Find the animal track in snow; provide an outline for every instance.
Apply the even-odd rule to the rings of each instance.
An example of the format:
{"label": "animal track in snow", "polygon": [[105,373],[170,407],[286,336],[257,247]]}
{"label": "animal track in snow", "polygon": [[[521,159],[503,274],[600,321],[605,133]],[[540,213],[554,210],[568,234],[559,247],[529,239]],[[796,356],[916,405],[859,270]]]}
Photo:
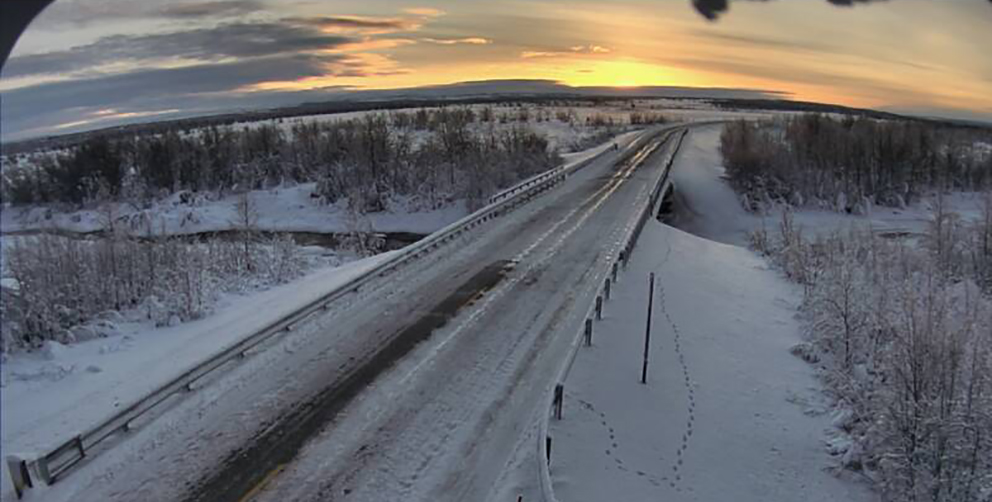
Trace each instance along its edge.
{"label": "animal track in snow", "polygon": [[[675,460],[671,467],[675,478],[669,481],[669,487],[681,491],[678,485],[681,481],[681,468],[684,462],[684,456],[687,452],[694,429],[695,419],[695,407],[694,392],[688,364],[682,348],[682,335],[678,326],[672,318],[667,308],[665,290],[663,281],[656,281],[661,310],[672,331],[673,337],[673,346],[683,373],[687,399],[687,418],[680,445],[676,452]],[[655,269],[660,271],[667,262],[671,252],[670,244],[664,257]]]}

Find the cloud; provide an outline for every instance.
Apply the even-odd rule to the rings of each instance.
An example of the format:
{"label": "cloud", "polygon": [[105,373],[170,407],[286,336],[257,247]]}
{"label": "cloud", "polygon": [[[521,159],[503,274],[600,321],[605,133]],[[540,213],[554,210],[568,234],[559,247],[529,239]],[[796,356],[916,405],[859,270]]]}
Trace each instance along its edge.
{"label": "cloud", "polygon": [[150,2],[130,0],[59,0],[48,7],[32,24],[32,28],[55,29],[66,24],[81,26],[130,19],[189,19],[238,17],[265,10],[265,4],[257,0],[222,0],[202,2],[185,2],[163,7],[158,6],[159,2]]}
{"label": "cloud", "polygon": [[602,46],[596,45],[578,45],[570,48],[571,52],[590,54],[601,54],[610,53],[611,49]]}
{"label": "cloud", "polygon": [[287,18],[286,21],[296,24],[312,26],[327,31],[339,31],[348,32],[355,31],[373,34],[389,33],[401,31],[414,31],[420,28],[421,23],[413,20],[398,18],[380,18],[349,16],[323,16],[319,17],[297,18]]}
{"label": "cloud", "polygon": [[793,40],[788,40],[762,35],[722,33],[708,30],[692,30],[693,35],[703,39],[713,40],[719,43],[729,43],[737,46],[744,45],[776,49],[783,49],[789,51],[800,49],[817,52],[825,52],[834,53],[838,51],[837,47],[827,43],[813,41]]}
{"label": "cloud", "polygon": [[466,37],[462,38],[439,39],[435,38],[426,38],[420,39],[426,42],[442,45],[457,45],[461,44],[476,45],[484,45],[491,44],[492,40],[480,37]]}
{"label": "cloud", "polygon": [[281,54],[273,56],[220,63],[207,63],[177,68],[161,68],[135,71],[121,74],[41,84],[8,90],[4,92],[3,121],[8,132],[29,129],[45,123],[62,123],[72,120],[72,115],[89,114],[109,108],[133,111],[179,108],[196,111],[196,104],[218,100],[222,97],[243,96],[250,93],[241,91],[261,82],[335,76],[359,77],[373,75],[375,70],[368,67],[362,59],[340,54]]}
{"label": "cloud", "polygon": [[547,58],[578,54],[593,55],[606,54],[612,52],[611,49],[598,45],[590,44],[588,45],[578,45],[570,47],[569,50],[531,50],[521,52],[520,57],[524,59]]}
{"label": "cloud", "polygon": [[183,3],[167,6],[157,11],[160,16],[181,19],[229,16],[241,16],[262,10],[264,7],[262,3],[254,0],[222,0],[194,3]]}
{"label": "cloud", "polygon": [[[308,87],[328,88],[339,78],[360,79],[400,74],[408,72],[387,55],[374,52],[417,43],[419,39],[379,34],[419,30],[425,20],[397,17],[326,16],[300,17],[264,21],[224,22],[208,27],[196,22],[193,28],[176,31],[104,36],[92,42],[61,50],[10,57],[1,70],[5,85],[2,115],[4,137],[38,134],[62,123],[68,129],[107,123],[109,115],[98,113],[103,110],[115,109],[114,119],[142,118],[145,110],[180,110],[179,116],[224,110],[223,106],[279,106],[300,102],[312,92]],[[250,11],[260,5],[255,1],[228,0],[176,4],[167,8],[155,7],[172,19],[199,19]],[[481,37],[435,38],[430,41],[443,45],[490,43]],[[122,5],[121,15],[140,17],[144,11]]]}
{"label": "cloud", "polygon": [[524,59],[542,58],[549,57],[556,57],[565,54],[564,52],[550,51],[524,51],[520,53],[520,57]]}
{"label": "cloud", "polygon": [[439,17],[444,15],[447,13],[444,11],[439,9],[428,7],[415,7],[403,9],[403,12],[407,14],[423,17]]}
{"label": "cloud", "polygon": [[910,86],[897,82],[857,75],[833,73],[829,71],[786,64],[770,66],[759,62],[743,60],[739,58],[701,58],[688,56],[676,58],[672,62],[681,66],[704,69],[721,73],[727,73],[774,80],[778,82],[839,88],[856,89],[863,95],[872,96],[891,96],[896,95],[924,103],[932,97],[925,92],[913,90]]}
{"label": "cloud", "polygon": [[3,76],[9,78],[63,74],[84,71],[92,73],[103,65],[126,63],[131,66],[141,63],[170,60],[218,61],[230,58],[248,58],[303,51],[327,50],[353,43],[353,39],[344,36],[324,33],[317,28],[279,23],[231,23],[209,28],[139,36],[119,35],[104,37],[93,43],[60,51],[11,57],[3,68]]}

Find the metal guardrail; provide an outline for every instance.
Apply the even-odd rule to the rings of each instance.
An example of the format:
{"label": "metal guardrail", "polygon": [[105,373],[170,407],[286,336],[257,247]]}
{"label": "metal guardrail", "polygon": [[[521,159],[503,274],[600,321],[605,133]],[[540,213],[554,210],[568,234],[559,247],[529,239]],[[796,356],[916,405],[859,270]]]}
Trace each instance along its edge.
{"label": "metal guardrail", "polygon": [[[605,154],[615,150],[607,148],[602,151],[588,158],[569,165],[565,165],[534,176],[518,183],[490,197],[489,204],[493,204],[518,193],[544,181],[550,178],[564,174],[568,175],[573,174],[584,167],[590,164]],[[630,143],[633,144],[639,140],[635,140]],[[643,135],[642,137],[638,139],[644,139]]]}
{"label": "metal guardrail", "polygon": [[[603,273],[606,277],[603,291],[598,295],[585,314],[584,326],[573,340],[566,358],[558,372],[553,385],[549,386],[544,402],[547,407],[542,412],[539,424],[538,442],[539,483],[543,502],[559,502],[555,496],[550,471],[552,444],[549,421],[553,414],[560,420],[565,381],[571,369],[583,338],[588,337],[591,343],[593,321],[601,318],[601,311],[604,301],[611,297],[611,284],[616,283],[618,270],[626,267],[629,258],[650,215],[654,213],[665,192],[670,172],[690,126],[682,129],[676,145],[664,169],[655,182],[647,202],[642,209],[635,222],[628,230],[623,246],[617,255],[607,261],[612,264]],[[709,123],[701,123],[696,125],[709,125]]]}
{"label": "metal guardrail", "polygon": [[[562,181],[569,175],[590,164],[611,150],[607,149],[591,158],[541,174],[494,197],[489,205],[445,227],[416,243],[401,250],[397,254],[306,305],[230,346],[193,367],[92,428],[75,436],[36,458],[27,460],[14,457],[6,458],[18,498],[25,489],[33,487],[33,479],[51,485],[69,473],[71,469],[87,457],[95,453],[94,449],[112,437],[130,431],[134,421],[155,409],[175,395],[193,390],[194,383],[229,363],[247,357],[249,352],[278,334],[290,331],[299,323],[316,313],[329,308],[334,301],[358,291],[372,281],[378,279],[423,256],[458,236],[509,211]],[[622,158],[627,158],[640,144],[666,129],[647,131],[633,142]]]}

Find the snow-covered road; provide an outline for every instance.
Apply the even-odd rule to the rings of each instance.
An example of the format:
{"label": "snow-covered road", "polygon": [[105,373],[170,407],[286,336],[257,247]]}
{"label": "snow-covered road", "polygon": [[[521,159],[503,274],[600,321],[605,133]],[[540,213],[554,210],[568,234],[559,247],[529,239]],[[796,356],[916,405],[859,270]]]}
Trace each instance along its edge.
{"label": "snow-covered road", "polygon": [[119,446],[83,466],[67,480],[30,495],[48,500],[240,500],[245,496],[261,500],[483,500],[493,492],[524,431],[532,425],[539,400],[582,319],[574,313],[587,307],[602,278],[607,252],[616,247],[623,226],[636,215],[632,209],[645,199],[673,145],[669,144],[641,164],[614,164],[621,152],[609,153],[568,179],[565,184],[394,275],[381,285],[361,292],[182,401]]}

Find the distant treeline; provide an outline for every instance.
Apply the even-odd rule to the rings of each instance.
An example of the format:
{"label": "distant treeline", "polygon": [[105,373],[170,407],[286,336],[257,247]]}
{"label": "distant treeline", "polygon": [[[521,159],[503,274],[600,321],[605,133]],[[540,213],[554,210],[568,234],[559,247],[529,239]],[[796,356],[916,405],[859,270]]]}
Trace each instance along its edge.
{"label": "distant treeline", "polygon": [[260,189],[286,182],[318,182],[317,194],[331,203],[345,196],[357,211],[366,212],[381,210],[393,195],[420,197],[426,205],[440,205],[452,199],[466,199],[477,204],[493,192],[520,179],[555,166],[561,159],[549,150],[546,138],[520,125],[489,127],[473,122],[497,122],[497,115],[490,110],[477,113],[463,107],[442,109],[370,114],[357,119],[325,122],[299,122],[287,127],[274,123],[235,127],[212,126],[185,133],[174,129],[157,134],[122,137],[95,136],[61,154],[40,158],[36,165],[6,165],[2,177],[2,197],[12,203],[83,203],[89,201],[145,201],[182,190],[223,192]]}
{"label": "distant treeline", "polygon": [[[216,126],[227,126],[245,123],[329,114],[336,114],[369,111],[383,113],[426,108],[430,109],[463,108],[469,105],[486,105],[494,109],[507,109],[522,108],[526,105],[539,105],[551,107],[586,106],[600,106],[610,103],[631,103],[633,98],[621,98],[605,96],[553,96],[502,96],[438,99],[402,99],[367,101],[334,101],[311,103],[273,109],[193,117],[114,126],[101,129],[19,141],[1,145],[3,155],[16,155],[43,149],[67,148],[75,146],[96,136],[106,136],[112,138],[152,134],[162,134],[172,131],[188,131]],[[669,98],[674,99],[692,99],[688,98]],[[647,96],[639,99],[651,99]]]}
{"label": "distant treeline", "polygon": [[948,127],[920,121],[879,120],[849,116],[838,119],[818,114],[805,114],[763,123],[739,121],[727,125],[721,137],[721,150],[730,181],[738,191],[746,195],[749,205],[774,201],[800,205],[829,205],[841,210],[854,210],[866,203],[893,206],[900,206],[933,189],[979,190],[988,188],[992,179],[992,155],[977,148],[976,143],[985,142],[992,149],[992,134],[988,130]]}
{"label": "distant treeline", "polygon": [[680,101],[702,101],[727,110],[762,110],[849,114],[882,119],[901,119],[949,125],[953,123],[935,120],[904,117],[890,113],[827,104],[773,99],[715,98],[701,98],[678,96],[639,95],[633,93],[626,96],[537,95],[523,96],[500,95],[437,99],[415,98],[365,101],[332,101],[308,103],[280,108],[174,119],[109,127],[102,129],[20,141],[1,145],[3,155],[14,155],[38,150],[73,147],[95,136],[121,137],[150,134],[162,134],[172,130],[187,131],[215,126],[316,115],[370,111],[385,112],[419,108],[463,107],[467,105],[487,105],[497,108],[515,108],[527,105],[558,106],[602,106],[608,104],[629,106],[638,100],[662,99]]}

